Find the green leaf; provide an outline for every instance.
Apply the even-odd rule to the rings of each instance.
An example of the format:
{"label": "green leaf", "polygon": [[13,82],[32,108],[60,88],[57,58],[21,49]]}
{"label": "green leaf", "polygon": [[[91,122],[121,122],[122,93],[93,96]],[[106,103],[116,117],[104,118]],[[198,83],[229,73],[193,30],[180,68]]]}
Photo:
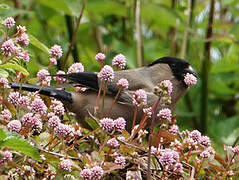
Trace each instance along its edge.
{"label": "green leaf", "polygon": [[90,118],[85,118],[85,120],[92,129],[96,129],[100,127],[99,126],[98,124],[94,119]]}
{"label": "green leaf", "polygon": [[23,67],[17,64],[9,63],[4,64],[0,65],[0,69],[7,69],[5,68],[13,69],[17,71],[21,72],[26,76],[30,75],[29,74],[29,72]]}
{"label": "green leaf", "polygon": [[238,65],[234,63],[226,63],[228,64],[224,63],[218,64],[220,63],[213,65],[211,71],[211,73],[216,73],[214,74],[221,72],[230,72],[238,69]]}
{"label": "green leaf", "polygon": [[37,38],[30,34],[29,35],[30,43],[44,52],[44,53],[49,54],[49,50],[47,46],[40,42]]}
{"label": "green leaf", "polygon": [[37,2],[51,8],[55,10],[55,11],[62,12],[71,16],[73,15],[72,13],[65,2],[63,1],[65,0],[57,0],[57,3],[56,1],[42,0],[37,0]]}
{"label": "green leaf", "polygon": [[0,142],[7,137],[5,131],[4,130],[0,128]]}
{"label": "green leaf", "polygon": [[114,1],[107,1],[103,2],[96,0],[98,1],[88,1],[87,4],[86,8],[89,13],[95,13],[105,15],[111,15],[126,16],[127,14],[127,10],[124,5],[121,4]]}
{"label": "green leaf", "polygon": [[73,15],[77,17],[78,15],[79,17],[81,11],[82,5],[81,7],[82,3],[81,2],[83,1],[77,0],[64,0],[65,4],[67,4],[68,8],[69,9],[70,9]]}
{"label": "green leaf", "polygon": [[[41,161],[40,155],[39,153],[33,146],[29,145],[27,141],[25,140],[19,135],[15,133],[11,132],[4,132],[6,133],[6,137],[0,141],[0,146],[1,148],[5,146],[6,146],[10,148],[14,149],[23,153],[24,154],[29,156],[39,161]],[[2,130],[1,129],[0,133],[0,135]],[[4,133],[2,136],[3,137],[4,137]],[[1,135],[0,136],[1,138]]]}
{"label": "green leaf", "polygon": [[5,77],[6,79],[9,75],[9,74],[6,70],[2,69],[0,69],[0,77]]}

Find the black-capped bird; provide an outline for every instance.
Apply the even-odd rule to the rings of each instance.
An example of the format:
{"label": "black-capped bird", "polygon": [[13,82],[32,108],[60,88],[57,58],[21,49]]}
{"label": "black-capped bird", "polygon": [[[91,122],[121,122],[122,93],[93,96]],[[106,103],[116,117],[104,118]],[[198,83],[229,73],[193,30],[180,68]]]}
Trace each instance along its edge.
{"label": "black-capped bird", "polygon": [[[145,90],[147,94],[147,105],[151,107],[158,98],[153,92],[156,85],[165,80],[171,80],[173,87],[173,91],[171,97],[171,105],[168,107],[172,110],[174,110],[176,104],[181,97],[186,93],[189,88],[184,81],[184,78],[187,73],[191,74],[196,77],[196,73],[195,72],[188,62],[178,58],[170,57],[163,57],[146,66],[134,69],[126,70],[116,71],[112,82],[108,82],[105,99],[104,112],[108,112],[116,94],[119,88],[117,85],[118,79],[124,78],[128,80],[129,84],[129,88],[120,92],[117,101],[114,105],[111,112],[108,117],[115,119],[115,118],[122,117],[126,119],[126,128],[129,132],[131,129],[135,107],[132,103],[132,97],[135,91],[139,89]],[[100,81],[97,76],[97,73],[91,72],[80,72],[78,73],[73,73],[60,76],[65,78],[81,86],[87,87],[87,90],[83,92],[71,92],[64,90],[58,90],[53,86],[47,87],[43,87],[36,85],[14,83],[10,83],[11,88],[16,89],[20,89],[32,92],[39,91],[40,94],[53,97],[63,102],[68,110],[76,114],[76,120],[85,128],[90,128],[85,119],[85,118],[94,114],[94,108],[96,104],[97,95],[100,85]],[[142,117],[142,109],[139,109],[139,111],[136,121],[138,124]],[[101,101],[99,104],[99,112],[101,112]]]}

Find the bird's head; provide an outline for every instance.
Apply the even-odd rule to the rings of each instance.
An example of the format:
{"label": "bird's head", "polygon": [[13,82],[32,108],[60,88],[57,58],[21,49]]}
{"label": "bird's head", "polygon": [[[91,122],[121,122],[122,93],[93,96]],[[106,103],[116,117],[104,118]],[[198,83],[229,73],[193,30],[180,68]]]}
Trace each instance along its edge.
{"label": "bird's head", "polygon": [[152,66],[160,63],[167,64],[170,68],[172,72],[172,73],[176,78],[178,80],[182,82],[183,82],[184,85],[187,86],[185,82],[184,81],[185,75],[188,73],[196,77],[197,79],[197,75],[195,71],[188,62],[185,61],[185,60],[173,57],[162,57],[164,58],[160,58],[148,65],[148,66]]}

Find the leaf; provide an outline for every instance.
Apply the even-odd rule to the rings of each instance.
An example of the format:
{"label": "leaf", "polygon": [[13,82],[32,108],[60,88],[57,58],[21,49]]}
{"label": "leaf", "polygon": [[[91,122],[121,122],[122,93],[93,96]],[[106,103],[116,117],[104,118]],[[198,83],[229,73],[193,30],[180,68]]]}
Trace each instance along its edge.
{"label": "leaf", "polygon": [[5,77],[6,79],[9,75],[9,74],[6,70],[2,69],[0,69],[0,77]]}
{"label": "leaf", "polygon": [[221,72],[230,72],[238,69],[238,65],[233,63],[219,63],[214,65],[213,64],[211,71],[211,73],[216,73],[214,74]]}
{"label": "leaf", "polygon": [[86,8],[89,13],[96,13],[104,15],[111,15],[126,16],[127,14],[125,6],[121,4],[114,1],[107,1],[103,2],[96,0],[98,1],[91,1],[93,0],[89,1],[88,0]]}
{"label": "leaf", "polygon": [[29,72],[23,67],[17,64],[9,63],[4,64],[0,65],[0,69],[7,69],[7,68],[16,70],[17,71],[21,72],[26,76],[30,75],[29,74]]}
{"label": "leaf", "polygon": [[37,38],[30,34],[29,35],[30,43],[44,52],[44,53],[49,54],[49,48],[38,40]]}
{"label": "leaf", "polygon": [[100,127],[99,126],[98,124],[94,119],[90,118],[85,118],[85,120],[92,129],[96,129]]}
{"label": "leaf", "polygon": [[81,4],[82,1],[78,0],[64,0],[64,1],[68,8],[75,17],[76,15],[76,17],[80,15],[81,9],[82,7],[81,6],[82,2]]}
{"label": "leaf", "polygon": [[5,132],[6,134],[6,138],[5,138],[0,141],[0,147],[2,147],[6,146],[14,149],[23,153],[24,154],[29,156],[39,161],[41,161],[40,155],[38,151],[35,148],[28,144],[29,143],[25,140],[19,135],[15,133],[11,132]]}
{"label": "leaf", "polygon": [[219,163],[225,167],[227,166],[227,164],[223,158],[222,158],[217,154],[215,154],[214,159],[218,161]]}
{"label": "leaf", "polygon": [[0,128],[0,142],[7,137],[5,131],[4,130]]}
{"label": "leaf", "polygon": [[16,110],[14,106],[14,105],[7,101],[8,100],[3,99],[2,103],[6,106],[13,116],[17,115],[16,114]]}
{"label": "leaf", "polygon": [[62,12],[66,14],[71,16],[73,15],[71,11],[68,7],[64,0],[57,0],[57,3],[56,1],[42,0],[37,0],[37,2],[53,9],[56,11],[61,12],[62,14]]}

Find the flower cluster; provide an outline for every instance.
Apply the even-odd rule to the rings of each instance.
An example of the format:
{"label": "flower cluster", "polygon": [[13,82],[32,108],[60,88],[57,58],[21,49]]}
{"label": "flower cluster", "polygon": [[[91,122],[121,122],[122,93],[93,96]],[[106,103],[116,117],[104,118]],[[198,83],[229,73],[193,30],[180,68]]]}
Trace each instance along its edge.
{"label": "flower cluster", "polygon": [[133,104],[136,106],[140,106],[141,104],[145,105],[147,102],[147,95],[145,91],[142,89],[140,89],[136,91],[135,92],[133,96]]}
{"label": "flower cluster", "polygon": [[116,66],[120,69],[124,69],[126,65],[126,58],[123,54],[119,54],[115,56],[112,61],[112,65],[115,66]]}
{"label": "flower cluster", "polygon": [[111,132],[115,129],[114,128],[118,131],[121,132],[125,129],[126,123],[125,119],[121,117],[118,118],[114,120],[110,118],[104,118],[100,120],[99,124],[101,128],[107,132]]}
{"label": "flower cluster", "polygon": [[97,75],[100,80],[103,81],[109,81],[109,82],[113,80],[114,78],[114,71],[112,67],[108,65],[105,65]]}
{"label": "flower cluster", "polygon": [[68,72],[66,73],[73,73],[84,72],[84,65],[83,67],[82,63],[76,63],[72,64],[68,69]]}
{"label": "flower cluster", "polygon": [[97,55],[96,53],[95,60],[102,63],[105,59],[106,58],[105,54],[101,53],[98,53]]}
{"label": "flower cluster", "polygon": [[[7,32],[6,40],[2,43],[1,48],[1,53],[4,55],[3,60],[7,60],[7,57],[11,56],[16,58],[21,59],[27,62],[29,62],[30,58],[27,50],[24,50],[23,47],[28,46],[30,41],[27,33],[25,33],[26,29],[24,26],[17,26],[17,33],[16,33],[12,35],[7,34],[10,32]],[[15,20],[11,17],[7,17],[3,22],[4,27],[7,29],[11,29],[15,24]]]}

